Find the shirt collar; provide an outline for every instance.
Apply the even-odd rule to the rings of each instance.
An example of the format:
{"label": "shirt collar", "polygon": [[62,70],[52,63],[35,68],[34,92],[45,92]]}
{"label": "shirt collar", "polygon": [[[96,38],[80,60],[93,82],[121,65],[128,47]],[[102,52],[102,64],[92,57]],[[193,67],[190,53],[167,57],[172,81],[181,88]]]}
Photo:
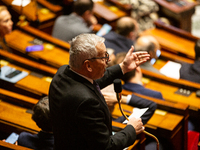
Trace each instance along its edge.
{"label": "shirt collar", "polygon": [[87,77],[83,75],[78,73],[70,68],[70,70],[82,77],[86,79],[93,84],[93,79]]}

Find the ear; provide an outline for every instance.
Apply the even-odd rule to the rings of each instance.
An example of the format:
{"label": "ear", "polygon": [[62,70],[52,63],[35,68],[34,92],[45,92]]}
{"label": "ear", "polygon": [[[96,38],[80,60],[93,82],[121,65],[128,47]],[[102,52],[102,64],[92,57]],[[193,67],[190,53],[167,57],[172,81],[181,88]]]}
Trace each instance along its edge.
{"label": "ear", "polygon": [[92,72],[92,68],[89,60],[86,60],[84,63],[84,65],[86,69],[88,72]]}
{"label": "ear", "polygon": [[82,16],[83,19],[86,20],[88,19],[90,14],[90,10],[86,10]]}
{"label": "ear", "polygon": [[148,52],[150,56],[150,58],[151,60],[154,56],[153,51],[150,51]]}
{"label": "ear", "polygon": [[136,36],[134,32],[132,31],[131,31],[128,36],[128,38],[132,39],[130,40],[135,40],[136,38]]}

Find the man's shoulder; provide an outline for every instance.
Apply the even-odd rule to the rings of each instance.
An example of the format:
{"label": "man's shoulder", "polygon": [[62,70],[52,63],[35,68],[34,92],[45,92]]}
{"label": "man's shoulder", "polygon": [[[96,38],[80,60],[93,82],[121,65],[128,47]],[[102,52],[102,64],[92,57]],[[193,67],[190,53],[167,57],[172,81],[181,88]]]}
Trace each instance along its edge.
{"label": "man's shoulder", "polygon": [[23,141],[29,138],[33,138],[36,137],[37,134],[33,134],[26,132],[21,132],[19,135],[18,141],[19,139],[19,141],[23,140]]}
{"label": "man's shoulder", "polygon": [[103,36],[105,39],[109,38],[113,38],[117,36],[119,34],[115,33],[117,32],[111,31],[109,32]]}

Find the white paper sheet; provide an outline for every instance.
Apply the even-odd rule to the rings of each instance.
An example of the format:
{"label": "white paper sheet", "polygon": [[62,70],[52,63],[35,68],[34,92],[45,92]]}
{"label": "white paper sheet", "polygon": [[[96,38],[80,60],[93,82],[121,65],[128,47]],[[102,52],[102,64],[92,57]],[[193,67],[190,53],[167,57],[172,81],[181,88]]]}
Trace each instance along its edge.
{"label": "white paper sheet", "polygon": [[181,64],[179,63],[174,62],[170,61],[169,61],[164,65],[166,66],[163,66],[160,70],[161,73],[167,76],[172,78],[179,79],[180,78],[180,74],[179,71],[181,67]]}
{"label": "white paper sheet", "polygon": [[27,72],[23,71],[19,74],[11,78],[7,78],[6,75],[7,73],[12,72],[17,69],[7,66],[3,66],[1,69],[0,78],[6,81],[13,83],[15,83],[27,76],[29,74]]}
{"label": "white paper sheet", "polygon": [[[129,119],[133,117],[138,118],[139,118],[150,108],[141,108],[143,109],[138,108],[134,108],[133,111],[133,113],[128,117]],[[126,120],[122,123],[126,123],[129,121]]]}
{"label": "white paper sheet", "polygon": [[12,5],[15,5],[24,7],[30,3],[32,1],[30,0],[13,0],[12,3]]}

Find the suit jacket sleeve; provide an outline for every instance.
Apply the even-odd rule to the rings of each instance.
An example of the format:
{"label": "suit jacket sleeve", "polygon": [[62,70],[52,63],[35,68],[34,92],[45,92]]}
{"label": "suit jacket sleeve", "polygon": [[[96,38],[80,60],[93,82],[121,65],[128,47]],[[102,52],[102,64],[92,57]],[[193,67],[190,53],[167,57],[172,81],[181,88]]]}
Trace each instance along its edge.
{"label": "suit jacket sleeve", "polygon": [[136,139],[136,133],[134,127],[130,125],[127,126],[122,130],[114,135],[110,135],[110,131],[108,129],[105,118],[106,118],[105,113],[99,108],[99,104],[96,100],[92,99],[86,101],[80,106],[79,110],[76,114],[77,122],[81,125],[76,127],[83,133],[80,135],[84,136],[81,138],[87,138],[88,146],[89,144],[89,149],[102,150],[102,149],[107,150],[121,150],[133,144]]}
{"label": "suit jacket sleeve", "polygon": [[150,118],[151,118],[155,111],[157,107],[157,104],[155,102],[139,97],[133,94],[132,93],[131,101],[130,99],[129,105],[130,105],[134,107],[143,108],[147,108],[147,107],[149,108],[141,117],[143,124],[146,124]]}

